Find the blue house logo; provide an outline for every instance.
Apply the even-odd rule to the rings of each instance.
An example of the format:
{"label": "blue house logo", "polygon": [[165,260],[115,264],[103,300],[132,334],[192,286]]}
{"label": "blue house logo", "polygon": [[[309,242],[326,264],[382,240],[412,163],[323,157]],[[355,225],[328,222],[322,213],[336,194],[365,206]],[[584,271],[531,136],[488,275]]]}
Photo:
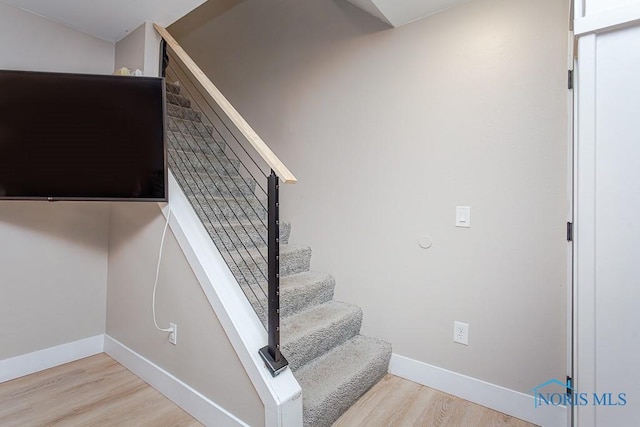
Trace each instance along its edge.
{"label": "blue house logo", "polygon": [[[625,406],[627,403],[627,397],[626,393],[593,393],[579,392],[572,387],[571,379],[567,379],[566,383],[556,379],[551,379],[533,388],[534,406],[536,408],[543,406],[585,406],[589,405],[602,406]],[[552,392],[546,391],[546,388],[557,386],[564,388],[565,392]]]}

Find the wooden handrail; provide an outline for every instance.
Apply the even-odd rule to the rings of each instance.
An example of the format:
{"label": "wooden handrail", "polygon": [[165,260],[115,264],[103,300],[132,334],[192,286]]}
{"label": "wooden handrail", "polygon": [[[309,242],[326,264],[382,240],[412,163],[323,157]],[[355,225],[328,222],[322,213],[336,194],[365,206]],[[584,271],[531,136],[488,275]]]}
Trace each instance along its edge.
{"label": "wooden handrail", "polygon": [[262,158],[283,182],[289,184],[298,182],[295,177],[244,119],[191,58],[170,34],[167,30],[159,25],[154,23],[154,27],[167,44],[174,52],[218,105]]}

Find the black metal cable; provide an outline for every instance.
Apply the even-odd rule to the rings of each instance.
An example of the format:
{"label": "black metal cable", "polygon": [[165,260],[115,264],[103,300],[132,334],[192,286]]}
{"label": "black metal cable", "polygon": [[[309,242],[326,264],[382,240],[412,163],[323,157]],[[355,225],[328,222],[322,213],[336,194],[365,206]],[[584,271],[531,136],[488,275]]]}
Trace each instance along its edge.
{"label": "black metal cable", "polygon": [[[238,144],[252,161],[257,168],[261,171],[266,178],[268,178],[268,174],[265,173],[246,149],[239,141],[232,131],[229,128],[219,115],[214,107],[206,97],[205,101],[229,133],[236,141]],[[177,62],[179,67],[181,68],[183,74],[193,83],[193,81],[190,76],[190,73],[184,71],[184,67],[180,60],[176,60],[175,54],[172,62]],[[233,152],[232,147],[228,147],[231,148]]]}
{"label": "black metal cable", "polygon": [[[224,233],[226,234],[229,242],[233,247],[231,250],[225,242],[223,237],[214,229],[214,233],[218,236],[221,242],[229,256],[233,261],[246,284],[250,286],[251,290],[255,293],[251,287],[251,281],[240,267],[233,256],[233,252],[234,250],[249,268],[249,272],[256,283],[260,282],[253,271],[238,249],[233,243],[233,239],[232,237],[224,226],[224,222],[220,220],[214,210],[213,214],[216,218],[216,222],[222,225]],[[198,192],[206,197],[206,194],[212,195],[210,191],[206,188],[203,190],[200,185],[202,182],[198,180],[190,173],[192,182],[198,190]],[[213,225],[213,222],[199,199],[196,196],[195,198],[207,219],[209,223]],[[179,167],[178,168],[186,185],[188,185],[193,193],[193,187],[188,184],[187,178]],[[264,275],[259,265],[251,255],[251,254],[247,249],[247,252],[256,266],[264,277]],[[188,172],[188,164],[182,159],[180,159],[185,167],[184,170]],[[174,138],[175,144],[179,145],[178,138],[174,135],[169,135]],[[185,134],[180,130],[180,132],[184,138]],[[212,206],[207,202],[209,209]],[[231,225],[230,221],[226,219],[228,224]],[[195,170],[195,166],[191,165],[190,166]],[[259,286],[261,290],[265,293],[261,286]],[[216,204],[219,210],[220,207]]]}
{"label": "black metal cable", "polygon": [[[260,214],[256,211],[251,201],[248,200],[247,195],[243,192],[241,187],[239,186],[237,182],[233,181],[233,177],[230,177],[234,183],[236,188],[247,203],[251,209],[255,213],[262,225],[266,228],[267,226],[264,220],[260,218]],[[209,162],[213,169],[213,171],[218,177],[224,183],[232,197],[236,198],[226,182],[222,177],[213,164],[209,158],[205,154],[205,157]],[[262,238],[263,243],[267,244],[266,239],[262,235],[263,233],[256,226],[253,222],[249,220],[249,222],[253,228],[256,233]],[[202,133],[200,129],[196,125],[196,129],[200,135],[200,136],[206,143],[206,137]],[[198,157],[194,150],[195,157],[206,172],[206,167]],[[237,216],[235,217],[244,230],[249,234],[245,227]],[[249,218],[248,212],[239,205],[242,212]],[[249,183],[243,179],[244,184],[249,188]],[[258,198],[253,195],[253,196],[257,202],[261,203]],[[252,182],[251,185],[255,185],[258,183]],[[231,161],[227,155],[227,161]],[[188,126],[185,125],[185,127],[188,131]]]}
{"label": "black metal cable", "polygon": [[[250,185],[251,184],[255,185],[263,191],[265,190],[261,188],[254,175],[245,167],[251,176],[255,181],[250,183],[240,174],[240,172],[234,165],[234,168],[246,185]],[[228,155],[224,149],[225,148],[220,146],[220,142],[215,139],[214,136],[213,140],[220,149],[221,153],[233,167],[232,160]],[[255,209],[254,205],[248,201],[245,195],[243,195],[248,204],[250,209],[255,213],[261,223],[266,227],[267,227],[265,220],[262,219],[259,214]],[[203,134],[201,129],[197,126],[194,126],[206,144],[206,138],[211,138],[212,135]],[[225,147],[229,147],[236,157],[235,161],[236,160],[242,164],[241,160],[237,156],[237,155],[227,143]],[[224,139],[213,123],[211,126],[217,133],[224,142]],[[266,211],[266,207],[264,206],[262,201],[256,197],[256,202],[257,200]],[[240,206],[240,208],[245,215],[248,215],[247,211]],[[189,90],[186,86],[185,89],[190,95],[193,99],[193,96]],[[202,116],[208,119],[207,115],[201,111]],[[212,167],[216,168],[215,167],[207,157],[207,159],[210,163]],[[222,163],[221,164],[228,174],[228,172]],[[173,70],[173,75],[174,73],[177,77],[177,73]],[[239,186],[234,182],[239,190],[240,190]],[[208,131],[205,125],[205,131],[209,132]],[[215,153],[211,153],[216,157]],[[199,105],[196,101],[196,105],[200,106]],[[258,233],[260,232],[256,230]],[[264,243],[266,244],[266,240]]]}

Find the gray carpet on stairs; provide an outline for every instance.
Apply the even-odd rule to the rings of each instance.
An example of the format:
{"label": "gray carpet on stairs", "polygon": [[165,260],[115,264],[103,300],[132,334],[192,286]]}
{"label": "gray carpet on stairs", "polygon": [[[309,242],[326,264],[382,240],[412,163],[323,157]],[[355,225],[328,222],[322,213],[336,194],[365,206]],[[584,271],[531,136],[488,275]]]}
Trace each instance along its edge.
{"label": "gray carpet on stairs", "polygon": [[[333,300],[335,281],[330,274],[310,271],[311,247],[288,244],[292,224],[282,222],[281,227],[281,348],[303,390],[304,425],[311,427],[328,427],[371,387],[386,374],[391,354],[391,345],[380,340],[359,335],[363,316],[362,310],[357,306]],[[203,123],[201,113],[193,109],[192,102],[181,94],[179,85],[167,83],[168,145],[169,167],[203,223],[262,322],[266,324],[266,211],[263,195],[248,178],[242,165],[228,151],[225,144],[216,136],[210,122]]]}
{"label": "gray carpet on stairs", "polygon": [[358,335],[340,346],[335,348],[301,368],[294,374],[303,388],[304,425],[310,427],[329,426],[372,386],[376,383],[387,373],[391,352],[391,345],[378,339]]}

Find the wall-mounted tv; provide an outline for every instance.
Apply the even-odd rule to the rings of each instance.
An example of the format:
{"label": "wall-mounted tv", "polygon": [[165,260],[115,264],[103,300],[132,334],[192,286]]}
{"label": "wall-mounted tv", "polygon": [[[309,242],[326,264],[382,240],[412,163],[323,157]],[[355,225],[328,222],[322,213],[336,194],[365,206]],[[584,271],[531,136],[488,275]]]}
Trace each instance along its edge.
{"label": "wall-mounted tv", "polygon": [[167,174],[165,140],[165,80],[158,78],[15,71],[0,70],[0,200],[106,200],[167,201]]}

